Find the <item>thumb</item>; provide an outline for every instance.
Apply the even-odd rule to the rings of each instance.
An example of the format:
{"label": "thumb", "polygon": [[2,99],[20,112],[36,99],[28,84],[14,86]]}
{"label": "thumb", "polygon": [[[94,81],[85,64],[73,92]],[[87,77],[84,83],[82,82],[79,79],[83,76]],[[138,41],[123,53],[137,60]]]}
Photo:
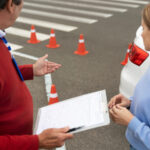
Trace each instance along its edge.
{"label": "thumb", "polygon": [[123,107],[119,104],[118,104],[115,106],[119,109],[123,109]]}
{"label": "thumb", "polygon": [[46,54],[42,57],[40,58],[43,59],[43,60],[48,58],[48,54]]}
{"label": "thumb", "polygon": [[124,107],[124,103],[121,103],[116,105],[119,105],[117,106]]}
{"label": "thumb", "polygon": [[60,128],[60,130],[58,131],[65,133],[69,130],[69,127],[63,127],[65,128]]}

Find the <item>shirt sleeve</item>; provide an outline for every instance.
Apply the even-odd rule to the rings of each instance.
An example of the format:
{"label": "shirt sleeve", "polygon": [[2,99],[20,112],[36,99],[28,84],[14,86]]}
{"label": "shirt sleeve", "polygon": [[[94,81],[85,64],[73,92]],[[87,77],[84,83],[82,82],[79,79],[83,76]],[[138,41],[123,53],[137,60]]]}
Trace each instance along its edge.
{"label": "shirt sleeve", "polygon": [[0,149],[3,150],[38,150],[39,145],[38,136],[36,135],[28,135],[14,136],[16,135],[12,136],[9,135],[5,136],[0,136]]}
{"label": "shirt sleeve", "polygon": [[150,139],[150,127],[145,124],[145,123],[140,121],[137,117],[134,117],[130,122],[128,125],[128,129],[133,133],[135,137],[145,145],[146,148],[147,146],[147,149],[150,149],[150,143],[149,145]]}
{"label": "shirt sleeve", "polygon": [[31,64],[27,64],[29,65],[20,65],[19,68],[21,72],[24,79],[25,80],[33,80],[33,65]]}
{"label": "shirt sleeve", "polygon": [[129,100],[132,101],[133,100],[133,96],[129,97]]}

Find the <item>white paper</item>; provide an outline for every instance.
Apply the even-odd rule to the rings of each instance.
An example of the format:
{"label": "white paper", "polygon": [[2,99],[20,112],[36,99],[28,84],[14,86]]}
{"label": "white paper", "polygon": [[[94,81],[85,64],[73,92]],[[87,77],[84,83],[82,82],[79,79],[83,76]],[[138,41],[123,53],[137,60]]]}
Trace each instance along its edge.
{"label": "white paper", "polygon": [[104,106],[103,108],[104,103],[102,101],[102,96],[100,91],[96,92],[95,92],[77,97],[73,98],[54,104],[44,107],[40,108],[39,113],[37,119],[35,133],[37,134],[41,133],[44,129],[51,128],[60,128],[68,126],[71,128],[82,126],[86,127],[86,128],[100,124],[103,124],[104,120],[104,114],[103,116],[104,110]]}

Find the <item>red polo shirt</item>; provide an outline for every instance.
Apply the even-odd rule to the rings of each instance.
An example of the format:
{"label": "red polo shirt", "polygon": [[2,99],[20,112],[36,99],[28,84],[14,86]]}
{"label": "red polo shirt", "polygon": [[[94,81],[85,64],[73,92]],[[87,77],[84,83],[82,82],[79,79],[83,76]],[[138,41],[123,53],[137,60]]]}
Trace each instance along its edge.
{"label": "red polo shirt", "polygon": [[[32,135],[33,117],[33,106],[32,97],[25,83],[21,81],[21,80],[13,64],[10,53],[7,48],[4,44],[2,40],[0,38],[0,150],[38,150],[38,139],[37,135]],[[29,79],[33,79],[33,69],[32,65],[26,65],[22,66],[19,66],[21,72],[25,80]]]}

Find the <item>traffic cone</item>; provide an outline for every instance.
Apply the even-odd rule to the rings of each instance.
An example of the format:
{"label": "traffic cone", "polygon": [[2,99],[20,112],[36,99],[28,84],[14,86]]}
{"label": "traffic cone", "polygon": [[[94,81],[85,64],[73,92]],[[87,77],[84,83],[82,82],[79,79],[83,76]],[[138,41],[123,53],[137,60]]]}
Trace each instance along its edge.
{"label": "traffic cone", "polygon": [[30,40],[26,41],[29,43],[34,44],[41,42],[38,40],[37,41],[36,32],[34,25],[31,25],[31,29]]}
{"label": "traffic cone", "polygon": [[52,104],[59,102],[58,97],[56,90],[56,88],[54,84],[51,85],[51,90],[50,94],[49,103],[48,102],[49,105]]}
{"label": "traffic cone", "polygon": [[46,47],[51,48],[56,48],[60,47],[60,45],[56,43],[56,41],[55,34],[53,29],[51,29],[50,38],[48,46],[47,44]]}
{"label": "traffic cone", "polygon": [[85,55],[89,52],[87,51],[86,51],[84,42],[84,38],[83,34],[80,34],[80,40],[79,38],[78,48],[74,53],[74,54],[81,55]]}
{"label": "traffic cone", "polygon": [[121,63],[121,64],[125,66],[128,62],[129,53],[132,47],[132,43],[130,43],[127,50],[125,58]]}

